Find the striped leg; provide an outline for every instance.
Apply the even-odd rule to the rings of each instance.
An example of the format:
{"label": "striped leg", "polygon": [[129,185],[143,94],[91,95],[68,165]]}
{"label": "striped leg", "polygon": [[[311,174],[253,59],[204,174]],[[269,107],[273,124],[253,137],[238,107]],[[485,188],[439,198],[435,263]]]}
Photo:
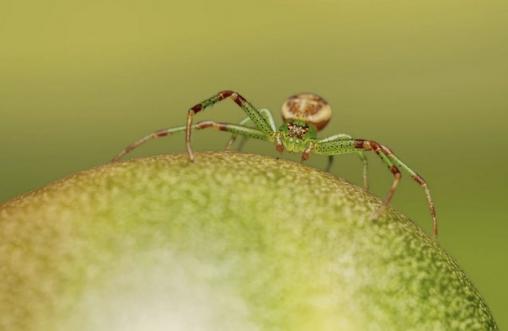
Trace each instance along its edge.
{"label": "striped leg", "polygon": [[118,154],[112,159],[112,162],[117,162],[126,155],[143,144],[151,140],[159,138],[168,136],[174,133],[181,132],[185,131],[185,126],[180,126],[182,127],[178,127],[166,129],[161,129],[143,137],[132,143],[125,148]]}
{"label": "striped leg", "polygon": [[418,184],[423,187],[426,195],[428,205],[433,222],[432,232],[435,237],[438,233],[438,226],[435,208],[427,184],[423,178],[397,158],[394,153],[388,148],[374,141],[361,139],[351,139],[349,140],[337,140],[333,141],[317,142],[313,149],[317,154],[334,155],[357,152],[358,151],[374,151],[389,168],[393,175],[394,179],[391,187],[384,201],[384,206],[388,206],[392,199],[401,177],[401,174],[399,168],[400,167],[407,171]]}
{"label": "striped leg", "polygon": [[[210,121],[201,121],[191,127],[194,129],[214,128],[223,131],[229,132],[235,135],[239,135],[251,138],[265,140],[270,139],[264,133],[256,129],[234,124]],[[187,127],[185,126],[158,130],[136,141],[129,145],[112,159],[112,163],[118,161],[127,154],[129,153],[143,144],[151,140],[168,136],[174,133],[185,132]]]}
{"label": "striped leg", "polygon": [[[391,202],[397,187],[399,183],[401,178],[401,174],[399,169],[393,162],[384,152],[380,145],[374,142],[371,142],[371,149],[385,162],[393,176],[393,181],[389,191],[386,197],[382,208],[378,209],[375,214],[375,218],[379,218],[378,217],[385,207],[389,206]],[[369,150],[368,148],[364,150]]]}
{"label": "striped leg", "polygon": [[434,236],[438,236],[438,228],[436,212],[435,208],[427,182],[423,178],[423,177],[418,174],[412,169],[400,160],[388,147],[381,145],[383,152],[388,156],[401,168],[408,172],[413,179],[423,188],[425,193],[428,205],[433,221],[433,232]]}
{"label": "striped leg", "polygon": [[[230,90],[224,90],[194,106],[189,109],[188,112],[186,126],[186,146],[190,160],[193,161],[194,157],[191,145],[191,133],[193,126],[192,124],[194,115],[225,99],[230,98],[240,107],[242,108],[255,125],[259,131],[268,136],[272,136],[274,132],[270,125],[260,112],[242,96],[238,93]],[[282,145],[279,138],[277,141],[277,148],[280,149]]]}
{"label": "striped leg", "polygon": [[[275,122],[271,113],[268,109],[262,109],[258,110],[265,118],[274,132],[277,130],[275,123]],[[225,150],[229,150],[236,140],[237,139],[237,135],[232,135],[227,144],[226,145]],[[241,151],[247,139],[245,136],[244,136],[240,143],[240,146],[238,147],[238,151]],[[250,117],[245,117],[240,123],[240,125],[245,125],[251,121]]]}

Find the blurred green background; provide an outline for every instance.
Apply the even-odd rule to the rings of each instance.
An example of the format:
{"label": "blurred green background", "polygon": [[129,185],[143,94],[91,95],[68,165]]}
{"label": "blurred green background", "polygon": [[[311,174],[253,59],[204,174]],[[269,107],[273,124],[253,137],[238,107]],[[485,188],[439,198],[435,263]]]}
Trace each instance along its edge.
{"label": "blurred green background", "polygon": [[[478,1],[425,0],[407,1],[342,0],[174,1],[69,1],[1,0],[0,5],[0,184],[0,202],[78,171],[105,163],[128,143],[156,129],[184,124],[188,107],[222,89],[236,89],[256,105],[269,108],[277,115],[287,95],[309,90],[320,94],[330,102],[334,111],[333,121],[322,134],[348,133],[357,137],[375,139],[391,147],[399,156],[428,180],[436,203],[441,225],[440,243],[455,257],[489,303],[501,329],[508,327],[508,316],[504,312],[508,290],[508,268],[506,256],[508,248],[506,149],[508,140],[508,3],[504,0]],[[429,231],[431,223],[423,192],[407,175],[393,201],[395,206]],[[137,156],[184,151],[183,136],[173,136],[147,145],[133,154]],[[371,161],[371,184],[374,194],[385,195],[392,176],[375,156],[369,156]],[[220,150],[228,139],[223,133],[210,130],[195,133],[194,144],[196,150]],[[361,166],[353,155],[337,159],[333,173],[361,184]],[[200,115],[197,119],[211,119],[237,122],[245,116],[230,101]],[[250,142],[245,151],[275,156],[274,147],[260,142]],[[324,167],[325,158],[316,156],[309,161],[310,166]]]}

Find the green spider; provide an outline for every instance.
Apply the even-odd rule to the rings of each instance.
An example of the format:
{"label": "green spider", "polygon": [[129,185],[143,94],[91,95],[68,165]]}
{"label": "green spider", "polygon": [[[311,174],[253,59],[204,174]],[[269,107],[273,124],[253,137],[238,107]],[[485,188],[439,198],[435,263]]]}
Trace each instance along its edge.
{"label": "green spider", "polygon": [[[128,146],[112,160],[117,161],[125,155],[149,140],[167,136],[174,133],[186,131],[186,146],[190,162],[195,160],[191,144],[191,137],[192,129],[198,129],[213,128],[233,134],[226,147],[227,150],[238,136],[263,140],[275,144],[276,150],[281,153],[285,150],[296,153],[301,153],[302,161],[308,160],[311,153],[329,156],[327,170],[332,166],[334,156],[342,154],[355,153],[359,155],[363,163],[363,173],[364,187],[368,190],[367,177],[367,160],[363,152],[368,151],[374,151],[388,167],[393,176],[393,182],[382,207],[376,214],[382,209],[390,204],[401,177],[400,167],[408,172],[415,181],[424,189],[433,222],[432,231],[435,237],[438,233],[436,212],[427,183],[424,179],[404,163],[387,147],[372,140],[357,139],[345,134],[338,134],[322,139],[317,138],[317,133],[327,125],[331,118],[331,109],[328,103],[320,96],[310,93],[302,93],[289,97],[282,106],[282,116],[284,123],[277,129],[271,112],[267,109],[257,109],[236,91],[224,90],[192,107],[188,111],[186,126],[158,130],[136,141]],[[219,102],[228,98],[232,99],[248,116],[238,124],[210,121],[203,121],[193,124],[193,116]],[[245,126],[248,122],[253,122],[256,128]]]}

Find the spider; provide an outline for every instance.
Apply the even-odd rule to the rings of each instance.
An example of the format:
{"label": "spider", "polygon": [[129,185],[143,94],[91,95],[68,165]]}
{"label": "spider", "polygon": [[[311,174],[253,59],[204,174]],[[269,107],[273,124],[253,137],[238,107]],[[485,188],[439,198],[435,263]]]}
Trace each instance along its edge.
{"label": "spider", "polygon": [[[158,130],[132,143],[119,153],[112,161],[117,161],[125,155],[146,142],[150,140],[167,136],[179,132],[185,132],[186,147],[190,161],[194,162],[194,155],[191,145],[191,137],[192,129],[198,129],[213,128],[233,134],[225,147],[229,149],[239,135],[245,139],[252,138],[267,141],[273,143],[277,151],[281,153],[285,150],[296,153],[301,153],[302,162],[309,159],[311,153],[329,156],[326,170],[330,170],[335,155],[357,153],[363,163],[363,180],[365,189],[368,190],[367,173],[367,160],[363,152],[374,151],[388,167],[393,176],[393,182],[386,196],[383,204],[374,215],[378,216],[381,210],[389,206],[401,178],[400,168],[404,169],[425,191],[427,202],[432,218],[432,232],[435,237],[438,233],[436,212],[427,183],[424,179],[402,161],[387,147],[375,141],[371,140],[354,138],[346,134],[338,134],[322,139],[317,138],[317,133],[329,123],[332,114],[331,108],[326,100],[316,94],[308,93],[302,93],[291,96],[284,103],[282,107],[282,118],[284,122],[277,130],[273,116],[268,109],[257,109],[239,93],[229,90],[224,90],[188,109],[186,125],[172,128]],[[212,121],[203,121],[193,124],[194,115],[225,99],[232,99],[248,116],[238,124]],[[255,127],[246,126],[250,122],[254,123]]]}

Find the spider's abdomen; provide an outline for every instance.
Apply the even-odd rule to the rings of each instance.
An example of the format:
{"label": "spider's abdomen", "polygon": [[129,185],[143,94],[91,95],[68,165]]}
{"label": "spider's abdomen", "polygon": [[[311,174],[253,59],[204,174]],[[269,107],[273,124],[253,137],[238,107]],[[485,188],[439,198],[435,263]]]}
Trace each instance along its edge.
{"label": "spider's abdomen", "polygon": [[282,116],[284,121],[299,120],[303,121],[314,126],[319,130],[323,129],[327,125],[331,118],[331,108],[326,100],[316,94],[308,93],[299,93],[288,98],[282,106]]}

